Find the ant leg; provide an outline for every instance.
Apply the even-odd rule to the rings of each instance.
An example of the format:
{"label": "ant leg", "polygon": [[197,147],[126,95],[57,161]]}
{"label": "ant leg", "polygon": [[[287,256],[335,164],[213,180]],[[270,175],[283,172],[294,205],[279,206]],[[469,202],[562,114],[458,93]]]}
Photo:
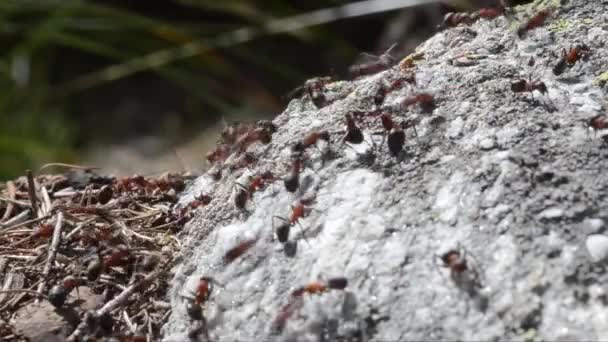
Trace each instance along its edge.
{"label": "ant leg", "polygon": [[311,246],[310,242],[309,242],[307,237],[305,233],[305,231],[303,227],[298,220],[297,222],[296,220],[296,223],[300,229],[303,237],[306,242],[309,246]]}
{"label": "ant leg", "polygon": [[276,215],[272,217],[272,229],[271,240],[273,243],[275,239],[274,236],[276,232],[275,226],[274,225],[275,219],[278,219],[284,222],[288,222],[288,220],[283,217],[277,216]]}

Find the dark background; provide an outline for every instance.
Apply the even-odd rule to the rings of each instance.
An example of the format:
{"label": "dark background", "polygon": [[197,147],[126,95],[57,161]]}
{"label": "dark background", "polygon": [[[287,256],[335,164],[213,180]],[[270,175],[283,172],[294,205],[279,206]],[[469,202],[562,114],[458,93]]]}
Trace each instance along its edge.
{"label": "dark background", "polygon": [[[263,34],[252,41],[212,50],[198,50],[189,58],[179,58],[180,47],[192,41],[216,42],[219,36],[237,29],[324,8],[339,6],[353,1],[325,0],[284,1],[280,0],[236,1],[183,0],[163,1],[49,1],[3,0],[0,4],[0,137],[0,179],[12,178],[28,168],[36,169],[46,162],[65,162],[96,165],[111,173],[125,174],[200,169],[205,167],[203,155],[214,142],[223,120],[227,122],[275,117],[286,105],[285,94],[312,76],[334,74],[342,77],[361,52],[380,53],[395,42],[399,44],[395,57],[402,57],[433,33],[447,11],[490,4],[494,1],[442,4],[429,1],[428,5],[348,19],[337,18],[331,23],[287,34]],[[151,57],[165,50],[162,63]]]}

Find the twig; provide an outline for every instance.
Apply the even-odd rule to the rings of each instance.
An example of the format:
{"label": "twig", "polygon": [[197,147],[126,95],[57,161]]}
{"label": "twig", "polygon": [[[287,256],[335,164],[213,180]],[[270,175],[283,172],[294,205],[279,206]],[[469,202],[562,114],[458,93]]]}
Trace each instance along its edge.
{"label": "twig", "polygon": [[44,299],[48,298],[47,296],[43,294],[33,290],[25,289],[11,289],[7,290],[0,290],[0,294],[20,293],[25,293],[33,295]]}
{"label": "twig", "polygon": [[127,310],[123,310],[122,315],[123,313],[123,319],[124,319],[126,324],[131,332],[134,333],[135,333],[136,329],[132,322],[131,321],[127,312],[125,311]]}
{"label": "twig", "polygon": [[80,223],[71,231],[65,236],[65,240],[69,242],[70,238],[80,231],[83,227],[92,222],[95,221],[95,217]]}
{"label": "twig", "polygon": [[15,205],[16,205],[24,207],[29,207],[30,205],[29,203],[17,200],[10,198],[0,197],[0,201],[7,202],[11,207]]}
{"label": "twig", "polygon": [[60,211],[57,215],[57,221],[55,226],[51,243],[49,251],[47,260],[43,272],[43,281],[39,285],[37,291],[38,293],[42,294],[46,285],[50,271],[55,259],[57,253],[57,249],[60,242],[61,236],[61,232],[63,224],[63,212]]}
{"label": "twig", "polygon": [[74,169],[88,170],[92,170],[101,169],[100,167],[94,166],[79,165],[63,163],[47,163],[42,166],[39,170],[40,171],[50,167],[62,167]]}
{"label": "twig", "polygon": [[85,316],[83,320],[66,340],[67,341],[77,341],[87,327],[87,321],[90,320],[86,316],[91,317],[94,319],[102,316],[110,312],[123,304],[129,299],[129,297],[141,287],[156,279],[159,275],[165,271],[165,266],[171,264],[168,261],[164,266],[160,266],[157,270],[148,274],[141,280],[128,287],[116,297],[107,303],[101,308],[95,311],[89,311]]}
{"label": "twig", "polygon": [[21,222],[17,222],[15,221],[19,221],[29,214],[29,210],[26,210],[21,213],[5,223],[6,224],[0,225],[1,229],[0,230],[0,234],[2,234],[13,229],[15,229],[24,226],[42,221],[48,218],[48,216],[44,216],[39,218],[29,220]]}
{"label": "twig", "polygon": [[[15,200],[16,196],[16,188],[13,181],[9,181],[6,183],[8,194],[9,192],[9,197],[11,200]],[[8,220],[11,215],[14,208],[14,204],[12,202],[8,202],[7,208],[1,220],[0,221],[4,221]]]}
{"label": "twig", "polygon": [[44,205],[41,205],[41,210],[44,216],[48,215],[51,211],[52,207],[51,201],[48,193],[46,189],[46,187],[42,186],[41,189],[41,193]]}
{"label": "twig", "polygon": [[38,218],[39,217],[38,212],[37,200],[36,193],[35,184],[32,172],[31,170],[26,170],[26,174],[28,185],[28,191],[33,214],[34,218]]}

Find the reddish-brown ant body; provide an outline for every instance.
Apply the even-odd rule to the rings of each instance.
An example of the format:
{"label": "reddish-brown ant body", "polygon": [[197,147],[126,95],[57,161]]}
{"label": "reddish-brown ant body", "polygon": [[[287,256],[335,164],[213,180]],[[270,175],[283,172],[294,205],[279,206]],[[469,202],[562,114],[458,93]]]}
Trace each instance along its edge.
{"label": "reddish-brown ant body", "polygon": [[312,282],[307,284],[292,291],[291,296],[294,297],[301,297],[304,293],[311,294],[320,294],[326,292],[331,289],[339,290],[343,290],[347,287],[348,283],[347,279],[343,277],[333,278],[327,280],[327,282],[317,281]]}
{"label": "reddish-brown ant body", "polygon": [[298,153],[303,153],[307,148],[316,144],[319,140],[323,140],[329,143],[330,141],[330,135],[328,131],[325,130],[313,132],[306,136],[305,138],[293,145],[292,150]]}
{"label": "reddish-brown ant body", "polygon": [[204,276],[200,278],[195,291],[195,296],[194,303],[198,305],[202,305],[207,302],[213,291],[213,286],[215,282],[214,278]]}
{"label": "reddish-brown ant body", "polygon": [[444,17],[443,24],[447,27],[455,27],[461,24],[470,25],[479,19],[479,13],[457,12],[448,12]]}
{"label": "reddish-brown ant body", "polygon": [[315,96],[312,96],[316,93],[322,92],[326,84],[327,84],[333,81],[332,76],[324,76],[322,77],[316,77],[306,81],[302,86],[298,87],[289,93],[287,96],[288,99],[292,99],[296,97],[300,97],[306,93],[312,98]]}
{"label": "reddish-brown ant body", "polygon": [[364,140],[364,136],[362,130],[357,126],[353,117],[350,113],[345,115],[346,127],[346,132],[342,139],[344,141],[354,144],[361,144]]}
{"label": "reddish-brown ant body", "polygon": [[284,243],[288,241],[290,231],[291,227],[298,223],[299,219],[304,217],[306,213],[306,206],[311,204],[315,197],[310,197],[312,198],[300,199],[296,205],[291,207],[291,213],[288,219],[278,216],[274,216],[273,219],[278,219],[284,221],[281,225],[275,229],[276,231],[277,238],[279,242]]}
{"label": "reddish-brown ant body", "polygon": [[434,96],[428,93],[419,93],[406,97],[401,103],[401,108],[404,109],[414,104],[418,103],[424,112],[429,113],[434,109],[435,103]]}
{"label": "reddish-brown ant body", "polygon": [[288,192],[295,193],[299,186],[299,175],[301,171],[303,162],[301,158],[296,158],[293,162],[288,176],[284,178],[284,183],[285,187]]}
{"label": "reddish-brown ant body", "polygon": [[331,289],[340,290],[344,290],[347,286],[348,282],[346,278],[342,277],[330,279],[326,282],[317,281],[307,284],[292,291],[287,304],[280,309],[279,313],[274,320],[272,324],[272,331],[275,333],[279,333],[283,330],[288,319],[300,308],[301,308],[303,303],[302,298],[303,294],[321,294]]}
{"label": "reddish-brown ant body", "polygon": [[516,93],[527,92],[532,92],[537,89],[542,94],[546,94],[548,91],[545,83],[539,80],[527,80],[521,79],[516,81],[512,82],[511,87],[512,91]]}
{"label": "reddish-brown ant body", "polygon": [[381,83],[374,97],[374,103],[378,106],[382,105],[386,96],[387,95],[392,92],[403,88],[406,83],[412,84],[416,84],[415,74],[412,73],[408,75],[400,77],[397,79],[391,82],[388,86],[383,83]]}
{"label": "reddish-brown ant body", "polygon": [[214,163],[223,161],[227,158],[230,153],[230,148],[228,145],[224,144],[219,144],[212,150],[206,154],[206,158],[209,163]]}
{"label": "reddish-brown ant body", "polygon": [[450,271],[450,277],[456,285],[458,287],[463,290],[472,297],[476,297],[479,291],[482,287],[479,275],[475,269],[470,267],[466,257],[466,251],[450,250],[438,257],[442,263],[442,267],[448,268]]}
{"label": "reddish-brown ant body", "polygon": [[378,56],[376,61],[354,65],[349,68],[349,74],[354,78],[361,76],[369,75],[374,74],[387,69],[393,66],[397,62],[389,53],[397,46],[394,43],[390,48],[385,51],[382,55]]}
{"label": "reddish-brown ant body", "polygon": [[253,239],[248,239],[241,242],[227,251],[224,256],[223,260],[226,265],[231,263],[245,253],[251,248],[255,245],[259,238],[251,238]]}
{"label": "reddish-brown ant body", "polygon": [[504,14],[505,14],[505,8],[501,6],[496,7],[480,8],[477,13],[478,13],[479,17],[490,20],[498,17]]}
{"label": "reddish-brown ant body", "polygon": [[606,129],[608,128],[608,117],[605,115],[600,114],[600,115],[593,116],[593,117],[587,120],[586,121],[587,126],[595,131],[599,130]]}
{"label": "reddish-brown ant body", "polygon": [[517,31],[518,36],[522,39],[526,32],[541,26],[543,25],[545,21],[553,12],[549,9],[543,9],[537,13],[520,26]]}
{"label": "reddish-brown ant body", "polygon": [[274,176],[271,171],[266,171],[260,175],[254,176],[250,183],[249,188],[249,193],[251,194],[256,191],[262,189],[267,185],[265,184],[272,182],[276,180]]}
{"label": "reddish-brown ant body", "polygon": [[583,58],[587,58],[592,51],[585,44],[581,44],[574,47],[571,47],[568,51],[562,50],[562,56],[557,63],[553,69],[553,74],[557,75],[561,74],[565,69],[566,67],[570,67],[574,65],[579,59]]}
{"label": "reddish-brown ant body", "polygon": [[107,272],[107,270],[112,267],[125,265],[128,261],[130,253],[127,247],[123,245],[119,245],[111,251],[111,253],[103,258],[103,266]]}
{"label": "reddish-brown ant body", "polygon": [[390,152],[393,156],[397,156],[402,150],[405,143],[405,133],[403,129],[394,123],[389,113],[385,113],[380,116],[383,127],[388,134],[387,144]]}
{"label": "reddish-brown ant body", "polygon": [[76,278],[72,276],[66,276],[62,281],[51,288],[48,294],[48,299],[51,304],[56,307],[62,307],[71,291],[75,288],[84,284],[84,280]]}

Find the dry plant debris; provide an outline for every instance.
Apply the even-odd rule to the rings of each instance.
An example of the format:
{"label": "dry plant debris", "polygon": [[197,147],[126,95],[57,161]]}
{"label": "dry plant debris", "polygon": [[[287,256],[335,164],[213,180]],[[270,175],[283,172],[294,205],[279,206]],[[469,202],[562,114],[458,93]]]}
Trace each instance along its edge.
{"label": "dry plant debris", "polygon": [[[197,207],[206,205],[210,199],[195,202],[185,207],[178,205],[178,196],[192,177],[185,174],[167,174],[156,177],[135,176],[124,178],[99,176],[90,169],[74,169],[62,175],[40,175],[35,178],[29,170],[25,176],[0,185],[0,341],[24,341],[49,338],[52,333],[76,341],[105,337],[111,337],[129,341],[158,339],[161,327],[170,313],[170,307],[166,300],[167,285],[172,276],[169,272],[181,247],[176,235]],[[47,315],[49,322],[28,322]],[[49,313],[34,316],[45,309]],[[57,321],[62,322],[63,327],[57,328]]]}

